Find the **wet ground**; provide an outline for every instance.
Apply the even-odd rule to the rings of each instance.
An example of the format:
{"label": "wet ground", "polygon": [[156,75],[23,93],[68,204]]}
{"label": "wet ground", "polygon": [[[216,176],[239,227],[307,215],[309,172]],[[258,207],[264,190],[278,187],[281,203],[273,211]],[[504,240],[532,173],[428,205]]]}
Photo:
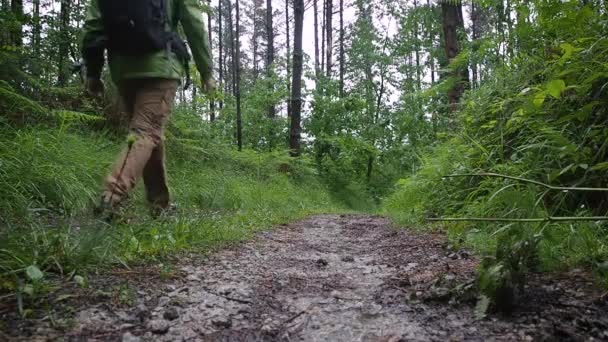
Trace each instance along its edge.
{"label": "wet ground", "polygon": [[557,340],[578,341],[608,340],[608,308],[605,297],[584,272],[576,271],[559,276],[533,275],[524,298],[511,317],[493,316],[480,320],[475,318],[474,284],[476,261],[467,251],[449,251],[444,235],[394,229],[387,220],[379,217],[326,215],[313,217],[292,225],[278,227],[242,244],[216,252],[207,257],[183,257],[176,269],[151,271],[144,268],[114,273],[98,280],[99,284],[114,283],[113,290],[92,292],[78,300],[69,300],[72,320],[59,317],[40,320],[26,327],[15,325],[7,339],[39,340],[52,339],[75,341],[400,341],[553,341]]}

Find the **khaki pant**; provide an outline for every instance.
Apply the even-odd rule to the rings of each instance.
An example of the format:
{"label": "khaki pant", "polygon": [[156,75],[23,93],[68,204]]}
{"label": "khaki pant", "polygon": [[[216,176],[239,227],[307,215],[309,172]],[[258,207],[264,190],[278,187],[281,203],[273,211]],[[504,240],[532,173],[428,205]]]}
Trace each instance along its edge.
{"label": "khaki pant", "polygon": [[128,114],[131,115],[129,145],[122,153],[116,162],[112,171],[105,181],[103,195],[103,201],[113,207],[125,200],[140,178],[143,176],[148,201],[153,208],[158,209],[166,208],[169,204],[169,192],[166,180],[163,134],[165,125],[172,106],[178,84],[177,80],[157,79],[139,79],[122,82],[118,87]]}

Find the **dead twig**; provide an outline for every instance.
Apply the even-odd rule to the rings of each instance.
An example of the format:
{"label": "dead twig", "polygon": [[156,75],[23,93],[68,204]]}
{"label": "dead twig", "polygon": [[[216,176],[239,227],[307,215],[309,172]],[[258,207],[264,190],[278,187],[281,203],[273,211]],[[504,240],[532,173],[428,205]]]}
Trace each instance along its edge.
{"label": "dead twig", "polygon": [[520,182],[533,184],[541,186],[551,190],[560,191],[593,191],[608,192],[608,188],[602,188],[580,187],[567,187],[553,186],[542,182],[524,178],[520,177],[511,176],[495,173],[480,173],[478,174],[455,174],[451,175],[443,176],[445,178],[468,177],[494,177],[515,180]]}
{"label": "dead twig", "polygon": [[241,299],[232,297],[225,295],[220,294],[207,289],[202,289],[206,292],[216,296],[221,297],[225,299],[243,304],[252,304],[252,302],[248,300]]}
{"label": "dead twig", "polygon": [[509,218],[477,218],[479,217],[471,218],[426,218],[427,221],[436,222],[503,222],[536,223],[566,222],[581,221],[608,221],[608,217],[604,216],[598,217],[557,217],[535,218],[525,218],[521,219]]}
{"label": "dead twig", "polygon": [[[537,223],[565,222],[588,221],[608,221],[608,217],[604,216],[598,217],[557,217],[535,218],[524,218],[520,219],[504,218],[427,218],[426,221],[463,222],[504,222]],[[583,191],[592,192],[597,191],[604,192],[608,192],[608,188],[573,187],[567,187],[553,186],[539,181],[518,177],[494,173],[479,173],[477,174],[456,174],[444,176],[444,178],[467,177],[494,177],[508,179],[540,186],[550,190],[567,192],[572,191]]]}
{"label": "dead twig", "polygon": [[105,330],[92,332],[92,331],[86,332],[88,331],[78,331],[67,333],[63,337],[83,337],[88,336],[86,337],[102,338],[115,337],[120,336],[121,332],[130,331],[128,332],[138,333],[142,334],[148,330],[143,327],[129,327],[131,328],[126,328],[114,330]]}
{"label": "dead twig", "polygon": [[289,324],[290,323],[294,321],[301,316],[308,312],[308,310],[304,310],[300,312],[286,320],[282,325],[284,326]]}

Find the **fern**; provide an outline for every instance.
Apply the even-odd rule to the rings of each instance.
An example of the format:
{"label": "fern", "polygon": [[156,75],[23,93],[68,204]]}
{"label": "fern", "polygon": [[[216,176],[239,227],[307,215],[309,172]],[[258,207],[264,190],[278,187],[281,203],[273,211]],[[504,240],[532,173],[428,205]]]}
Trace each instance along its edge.
{"label": "fern", "polygon": [[46,112],[46,109],[37,102],[30,99],[15,92],[5,81],[0,81],[0,113],[1,113],[9,117],[21,116],[42,115]]}

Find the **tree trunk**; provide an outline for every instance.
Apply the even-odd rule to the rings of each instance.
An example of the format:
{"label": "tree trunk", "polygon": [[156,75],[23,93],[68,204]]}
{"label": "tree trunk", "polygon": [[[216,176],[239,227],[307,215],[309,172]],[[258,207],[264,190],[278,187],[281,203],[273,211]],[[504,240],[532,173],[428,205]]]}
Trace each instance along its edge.
{"label": "tree trunk", "polygon": [[304,0],[294,0],[294,18],[295,22],[294,35],[293,75],[292,86],[291,111],[290,144],[291,154],[295,157],[301,154],[300,138],[301,130],[301,123],[300,121],[302,105],[301,91],[302,85],[303,51],[302,43],[303,37],[304,4]]}
{"label": "tree trunk", "polygon": [[431,85],[435,84],[435,59],[433,55],[434,49],[433,45],[435,40],[434,27],[434,23],[432,13],[434,9],[429,0],[427,0],[427,7],[431,13],[427,16],[431,17],[430,22],[427,23],[428,27],[429,43],[429,60],[431,76]]}
{"label": "tree trunk", "polygon": [[315,75],[317,80],[319,79],[320,71],[319,47],[318,22],[318,0],[313,0],[314,22],[314,29],[315,51]]}
{"label": "tree trunk", "polygon": [[506,19],[508,27],[508,39],[506,45],[507,43],[507,55],[511,58],[515,57],[514,56],[514,51],[513,47],[514,43],[513,34],[514,36],[513,27],[513,21],[511,17],[511,2],[510,0],[506,0],[506,8],[505,6]]}
{"label": "tree trunk", "polygon": [[[4,29],[0,30],[1,35],[0,38],[0,44],[1,46],[10,45],[12,44],[11,39],[12,32],[8,30]],[[9,0],[1,0],[1,8],[2,12],[7,13],[11,11],[11,4]]]}
{"label": "tree trunk", "polygon": [[331,77],[332,67],[333,40],[333,28],[332,24],[333,12],[333,0],[327,0],[327,5],[326,12],[327,10],[326,19],[326,41],[327,39],[326,48],[327,48],[326,53],[327,54],[326,59],[326,75],[329,79]]}
{"label": "tree trunk", "polygon": [[[212,19],[211,14],[208,14],[208,28],[209,48],[213,57],[212,48],[213,44],[212,39]],[[215,121],[215,103],[213,99],[211,99],[209,105],[210,112],[210,116],[209,118],[211,122]],[[194,89],[197,87],[193,86],[193,101],[195,101],[196,95],[196,93]],[[209,4],[211,7],[211,0],[209,0]]]}
{"label": "tree trunk", "polygon": [[326,28],[325,30],[326,24],[327,5],[326,1],[328,0],[323,0],[323,11],[322,15],[321,32],[322,35],[321,40],[321,52],[320,50],[321,58],[321,70],[325,70],[325,59],[326,55],[325,51],[326,35]]}
{"label": "tree trunk", "polygon": [[23,47],[23,25],[24,17],[23,4],[23,0],[11,0],[11,10],[15,20],[17,24],[11,32],[11,45],[17,47]]}
{"label": "tree trunk", "polygon": [[[459,31],[464,32],[464,23],[462,17],[462,1],[443,0],[441,4],[443,21],[443,27],[445,43],[445,53],[450,64],[460,51],[458,35]],[[468,85],[468,70],[457,69],[451,71],[451,76],[456,78],[458,84],[448,91],[448,96],[449,112],[454,113],[457,109],[461,97]]]}
{"label": "tree trunk", "polygon": [[228,14],[229,36],[230,40],[231,58],[231,68],[230,72],[231,78],[231,83],[232,95],[235,96],[236,94],[236,61],[235,63],[236,57],[235,44],[234,35],[235,37],[234,28],[232,13],[232,8],[231,1],[228,1]]}
{"label": "tree trunk", "polygon": [[502,61],[503,65],[506,63],[506,52],[501,51],[501,47],[504,47],[506,43],[506,33],[503,24],[506,20],[505,19],[505,15],[504,0],[499,1],[495,2],[495,9],[496,13],[495,28],[499,34],[501,38],[500,44],[497,44],[495,51],[497,60]]}
{"label": "tree trunk", "polygon": [[[272,72],[274,61],[274,36],[273,17],[273,13],[272,0],[267,0],[266,9],[266,22],[267,44],[266,67],[267,77],[269,81],[269,89],[272,94],[274,91],[274,85],[272,81],[269,80],[272,78]],[[274,105],[271,104],[268,109],[268,118],[275,118],[276,114]]]}
{"label": "tree trunk", "polygon": [[[192,86],[192,102],[191,104],[193,112],[196,113],[198,112],[197,93],[198,93],[197,88],[197,86]],[[213,112],[210,114],[210,121],[213,121],[213,119],[211,116],[212,114],[213,116]]]}
{"label": "tree trunk", "polygon": [[323,16],[321,20],[321,71],[325,71],[325,26],[326,20],[325,22],[325,17],[327,14],[327,0],[323,0]]}
{"label": "tree trunk", "polygon": [[340,0],[339,5],[340,3],[340,97],[343,98],[344,96],[344,85],[345,63],[345,52],[344,45],[345,41],[344,20],[344,0]]}
{"label": "tree trunk", "polygon": [[40,59],[41,51],[41,35],[42,27],[40,17],[40,0],[33,0],[33,7],[34,5],[33,12],[32,45],[33,54],[32,75],[35,77],[39,77],[41,73]]}
{"label": "tree trunk", "polygon": [[[286,42],[287,62],[286,66],[287,78],[288,79],[287,83],[287,87],[288,93],[291,93],[291,86],[289,80],[291,77],[291,57],[290,36],[289,13],[289,0],[285,0],[285,7],[286,29]],[[291,114],[291,102],[289,99],[287,102],[287,110],[288,118]]]}
{"label": "tree trunk", "polygon": [[41,37],[41,32],[42,26],[41,28],[40,13],[40,0],[34,0],[33,3],[34,7],[33,20],[33,28],[32,35],[33,35],[32,39],[34,56],[39,57],[40,53]]}
{"label": "tree trunk", "polygon": [[235,63],[236,75],[235,88],[237,119],[237,140],[238,150],[241,151],[243,146],[242,139],[242,124],[241,101],[241,97],[240,88],[241,84],[240,59],[240,8],[239,4],[240,0],[236,0],[236,59]]}
{"label": "tree trunk", "polygon": [[[388,65],[380,65],[380,85],[379,89],[376,89],[376,102],[375,106],[371,120],[371,126],[374,127],[378,124],[381,110],[382,102],[386,89],[386,78],[388,71]],[[373,169],[375,158],[373,152],[368,158],[367,170],[366,174],[368,183],[370,182],[373,174]],[[373,84],[373,77],[371,67],[367,67],[367,76],[369,80],[370,84]],[[384,46],[382,51],[382,55],[385,55],[389,40],[387,36],[385,39]],[[371,145],[375,146],[377,140],[376,136],[372,136]],[[372,98],[370,93],[368,98]],[[370,87],[370,92],[371,94],[371,85]]]}
{"label": "tree trunk", "polygon": [[[472,38],[473,42],[477,41],[479,37],[479,11],[475,2],[471,2],[471,22]],[[472,87],[475,88],[477,84],[478,74],[478,65],[474,60],[471,64],[472,76]]]}
{"label": "tree trunk", "polygon": [[258,14],[260,5],[259,0],[253,0],[253,12],[252,16],[253,16],[252,20],[253,24],[252,41],[251,40],[252,45],[253,57],[253,76],[254,80],[257,80],[259,76],[258,47],[258,33],[259,29],[258,20]]}
{"label": "tree trunk", "polygon": [[[417,89],[419,92],[422,88],[422,78],[421,74],[422,72],[420,62],[420,46],[421,46],[419,38],[419,25],[417,13],[414,18],[414,33],[415,49],[416,71],[416,75],[417,79],[416,79]],[[414,12],[417,12],[418,5],[417,0],[414,0],[413,4],[414,8]]]}
{"label": "tree trunk", "polygon": [[[224,53],[223,42],[224,38],[223,25],[223,5],[222,7],[223,0],[219,0],[218,9],[218,32],[219,54],[219,86],[222,87],[224,82],[224,67],[225,69],[224,60]],[[219,100],[219,105],[220,113],[223,108],[223,100]]]}
{"label": "tree trunk", "polygon": [[62,0],[60,11],[60,38],[58,54],[59,59],[58,86],[66,86],[69,78],[70,69],[68,64],[70,60],[68,60],[70,44],[69,26],[70,18],[70,0]]}

